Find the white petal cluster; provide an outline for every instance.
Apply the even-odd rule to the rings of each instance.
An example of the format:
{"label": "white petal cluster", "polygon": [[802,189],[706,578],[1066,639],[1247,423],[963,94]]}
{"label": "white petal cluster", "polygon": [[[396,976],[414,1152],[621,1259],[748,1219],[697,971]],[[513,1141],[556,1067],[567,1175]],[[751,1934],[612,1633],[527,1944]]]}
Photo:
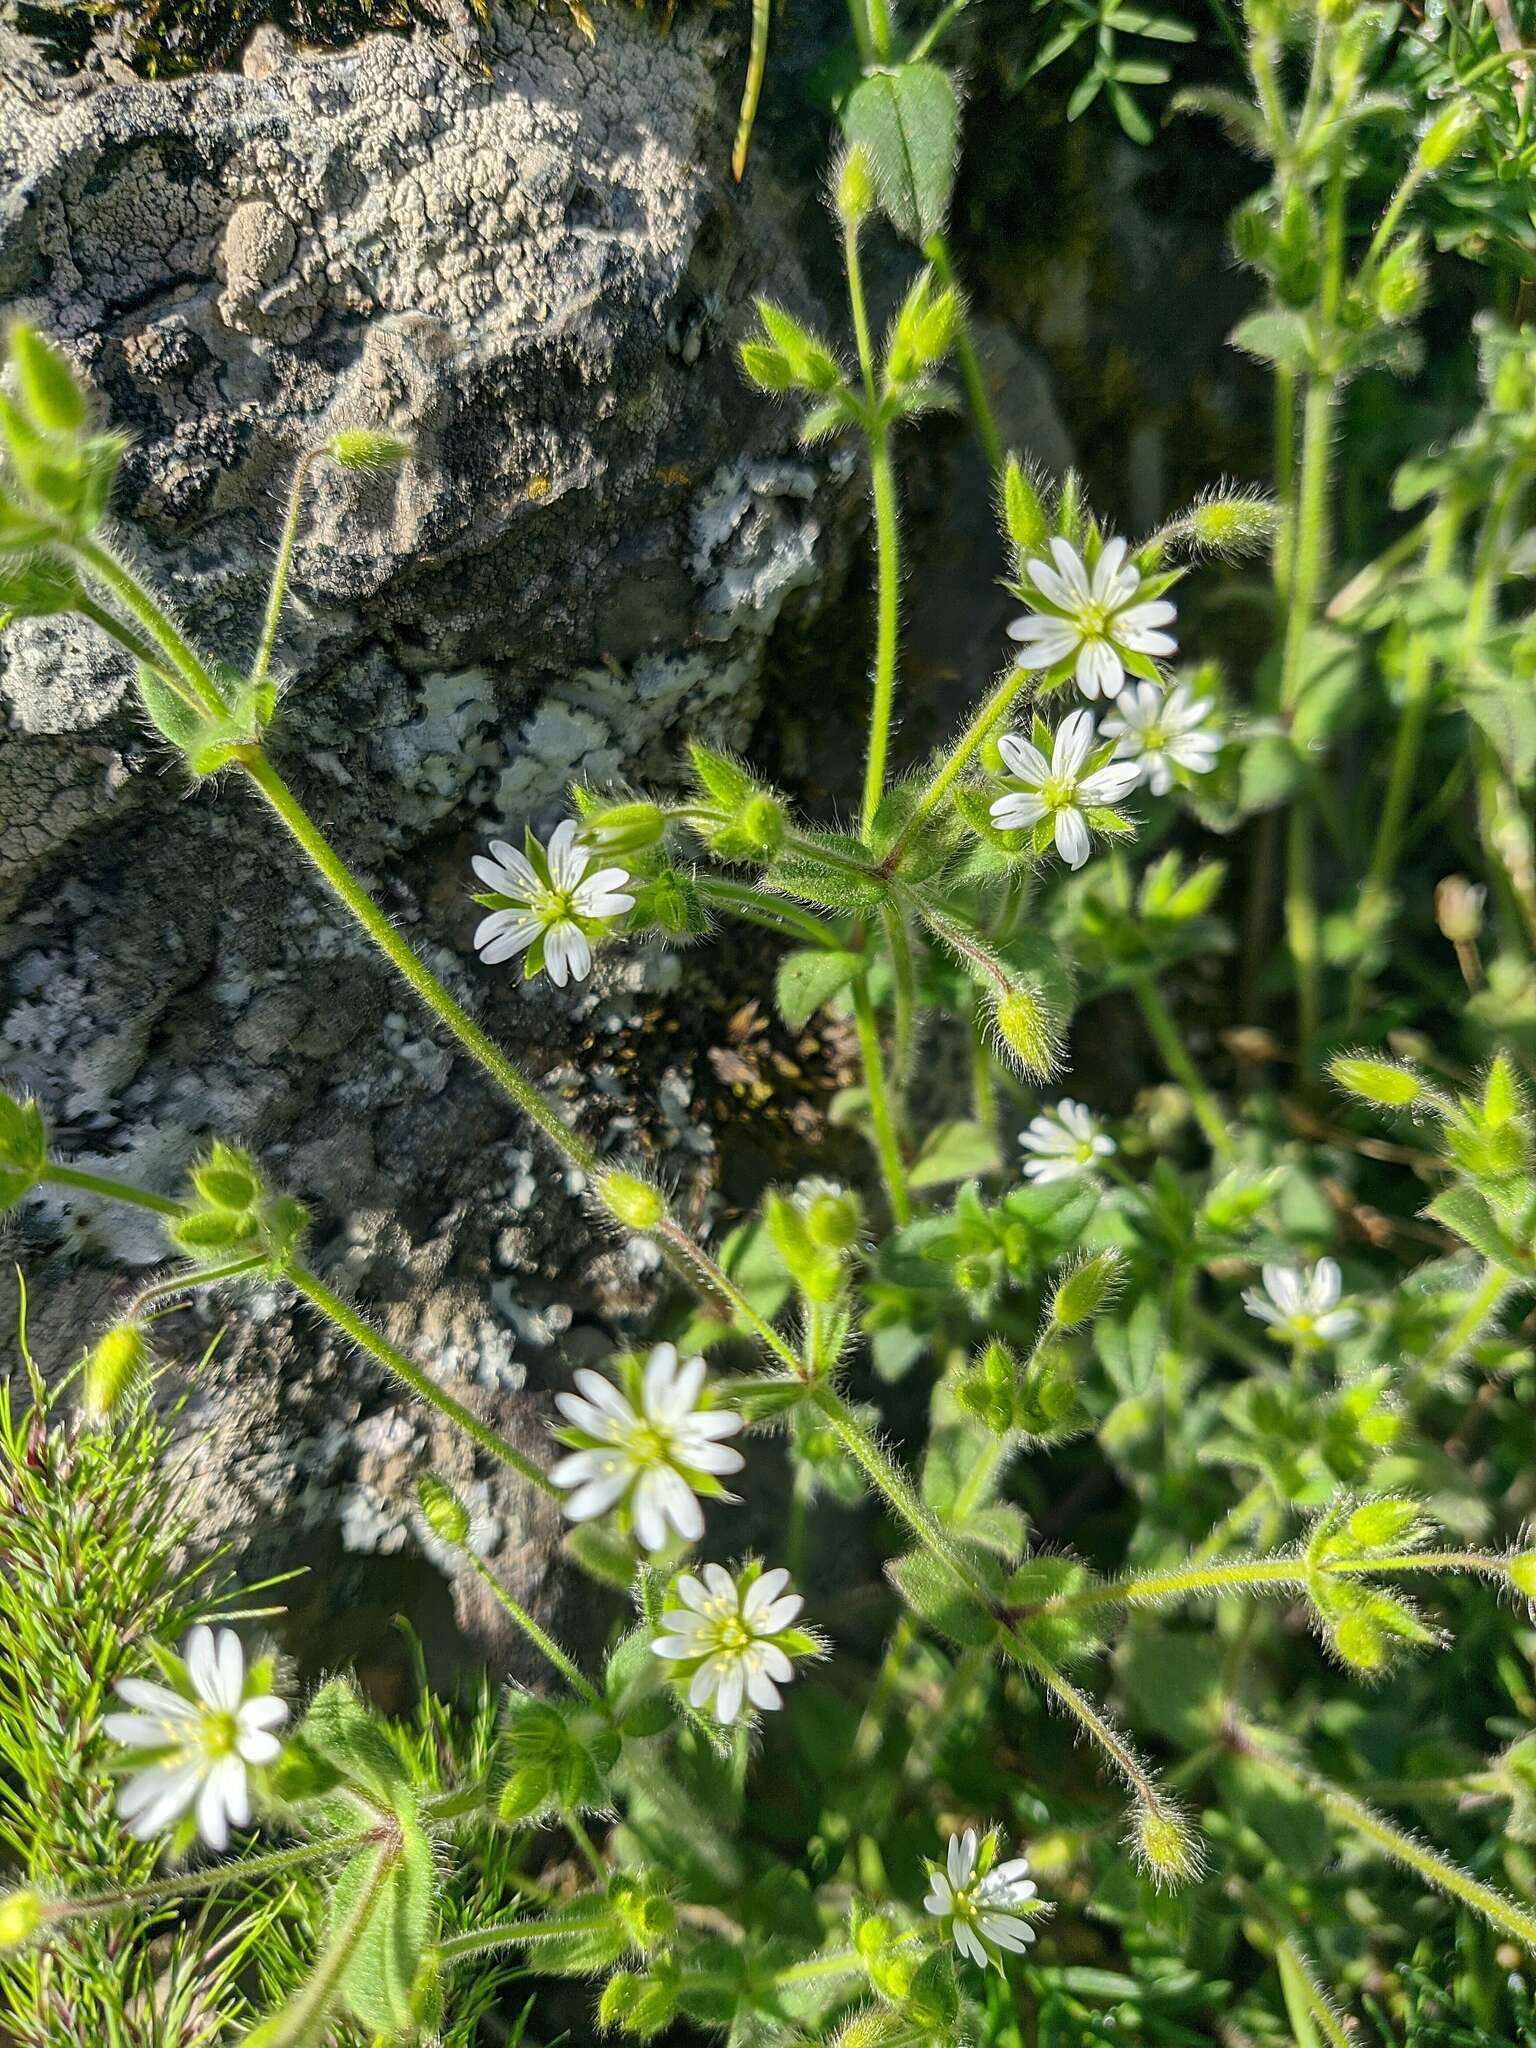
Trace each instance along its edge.
{"label": "white petal cluster", "polygon": [[1036,1115],[1018,1140],[1027,1157],[1024,1167],[1025,1178],[1042,1185],[1090,1172],[1098,1159],[1112,1156],[1117,1148],[1085,1105],[1071,1098],[1063,1098],[1055,1106]]}
{"label": "white petal cluster", "polygon": [[1031,598],[1032,611],[1009,625],[1009,636],[1021,646],[1020,664],[1032,670],[1048,671],[1070,660],[1081,692],[1089,699],[1116,697],[1124,684],[1127,654],[1156,658],[1174,655],[1177,642],[1163,629],[1175,619],[1175,606],[1164,598],[1137,602],[1143,578],[1127,560],[1128,544],[1119,536],[1106,541],[1090,573],[1080,552],[1060,536],[1049,543],[1053,564],[1038,558],[1026,560],[1023,571],[1039,599]]}
{"label": "white petal cluster", "polygon": [[789,1573],[781,1567],[754,1577],[747,1570],[735,1577],[719,1564],[705,1564],[700,1575],[682,1574],[675,1588],[682,1605],[663,1611],[663,1633],[651,1643],[655,1655],[679,1666],[679,1677],[687,1680],[687,1699],[695,1709],[711,1707],[717,1721],[728,1726],[752,1710],[773,1711],[783,1704],[779,1688],[794,1677],[793,1657],[815,1646],[800,1633],[785,1641],[803,1606],[801,1597],[788,1591]]}
{"label": "white petal cluster", "polygon": [[146,1762],[120,1785],[118,1813],[138,1840],[147,1840],[168,1828],[194,1806],[198,1831],[210,1849],[226,1849],[231,1827],[244,1828],[250,1820],[247,1768],[275,1762],[282,1746],[274,1732],[287,1720],[288,1706],[272,1694],[247,1695],[243,1646],[233,1630],[198,1626],[191,1631],[183,1648],[188,1694],[149,1680],[124,1679],[115,1690],[134,1712],[107,1714],[102,1725],[110,1739],[130,1749],[150,1754]]}
{"label": "white petal cluster", "polygon": [[592,938],[604,922],[633,908],[635,899],[623,889],[631,877],[623,867],[592,865],[601,857],[580,841],[577,821],[567,819],[557,826],[545,847],[537,850],[545,871],[506,841],[492,840],[490,856],[474,855],[471,864],[477,877],[491,892],[509,899],[509,907],[493,909],[477,926],[473,943],[485,964],[497,964],[521,954],[543,939],[543,966],[556,986],[584,979],[592,969]]}
{"label": "white petal cluster", "polygon": [[1136,763],[1112,761],[1086,774],[1083,769],[1097,739],[1092,714],[1081,709],[1065,718],[1055,732],[1050,760],[1030,741],[1012,733],[1001,736],[997,744],[1008,769],[1022,787],[993,801],[989,812],[994,825],[1004,830],[1029,828],[1046,818],[1053,820],[1056,851],[1074,871],[1086,862],[1092,847],[1086,811],[1114,805],[1136,785],[1141,773]]}
{"label": "white petal cluster", "polygon": [[557,1395],[556,1406],[571,1427],[568,1437],[576,1447],[552,1469],[551,1480],[572,1492],[563,1507],[569,1520],[591,1520],[625,1502],[640,1546],[654,1554],[668,1546],[669,1528],[686,1541],[698,1541],[704,1526],[697,1490],[717,1491],[710,1482],[743,1468],[742,1454],[721,1440],[739,1432],[743,1419],[732,1411],[698,1406],[707,1370],[702,1356],[680,1362],[676,1347],[668,1342],[652,1348],[641,1376],[636,1406],[617,1386],[593,1370],[581,1369],[574,1376],[579,1393]]}
{"label": "white petal cluster", "polygon": [[1036,1938],[1035,1929],[1019,1910],[1037,1895],[1037,1885],[1029,1878],[1029,1862],[1022,1856],[994,1864],[995,1835],[989,1835],[982,1850],[975,1829],[970,1828],[949,1838],[945,1865],[929,1864],[930,1887],[924,1902],[927,1912],[941,1922],[946,1935],[963,1955],[983,1969],[994,1963],[1002,1972],[1005,1953],[1022,1953]]}
{"label": "white petal cluster", "polygon": [[1115,716],[1105,718],[1099,730],[1104,738],[1116,738],[1116,758],[1135,762],[1144,785],[1156,796],[1166,795],[1172,787],[1176,766],[1198,775],[1210,772],[1220,751],[1221,739],[1208,725],[1215,706],[1209,697],[1196,698],[1186,684],[1179,684],[1165,694],[1155,684],[1143,681],[1128,687],[1119,697]]}
{"label": "white petal cluster", "polygon": [[1336,1261],[1325,1257],[1308,1270],[1267,1262],[1262,1268],[1263,1290],[1245,1289],[1242,1299],[1247,1312],[1270,1327],[1276,1335],[1296,1343],[1332,1342],[1357,1330],[1362,1319],[1356,1310],[1339,1306],[1342,1289],[1341,1271]]}

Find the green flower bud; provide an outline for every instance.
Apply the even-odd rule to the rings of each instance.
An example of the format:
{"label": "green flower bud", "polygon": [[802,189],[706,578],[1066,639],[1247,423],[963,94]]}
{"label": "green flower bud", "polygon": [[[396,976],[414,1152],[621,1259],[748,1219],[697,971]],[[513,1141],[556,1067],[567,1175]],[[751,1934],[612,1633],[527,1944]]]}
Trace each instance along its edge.
{"label": "green flower bud", "polygon": [[43,1921],[44,1915],[42,1903],[34,1891],[18,1890],[0,1896],[0,1952],[16,1948],[31,1938]]}
{"label": "green flower bud", "polygon": [[1021,556],[1040,552],[1047,545],[1051,530],[1049,517],[1043,497],[1035,479],[1015,455],[1009,455],[1005,468],[1002,489],[1002,506],[1004,523],[1010,539]]}
{"label": "green flower bud", "polygon": [[1106,1250],[1090,1257],[1066,1272],[1058,1283],[1051,1305],[1051,1318],[1060,1329],[1075,1329],[1092,1320],[1111,1298],[1119,1282],[1121,1261],[1118,1251]]}
{"label": "green flower bud", "polygon": [[551,1775],[546,1765],[534,1764],[521,1767],[511,1773],[501,1791],[497,1805],[498,1818],[504,1825],[515,1826],[529,1820],[551,1797]]}
{"label": "green flower bud", "polygon": [[82,1397],[85,1416],[92,1422],[105,1422],[139,1381],[149,1356],[143,1328],[135,1322],[122,1322],[108,1329],[92,1348],[87,1357],[82,1378]]}
{"label": "green flower bud", "polygon": [[325,444],[324,452],[342,468],[353,472],[372,473],[397,467],[412,457],[414,452],[411,444],[388,433],[363,429],[348,429],[338,433]]}
{"label": "green flower bud", "polygon": [[1133,1847],[1138,1859],[1159,1887],[1171,1888],[1198,1879],[1204,1867],[1204,1855],[1198,1838],[1179,1812],[1165,1802],[1157,1809],[1142,1807],[1137,1810]]}
{"label": "green flower bud", "polygon": [[771,858],[782,844],[786,828],[784,808],[777,800],[766,794],[758,794],[749,800],[734,822],[734,828],[751,853],[760,858]]}
{"label": "green flower bud", "polygon": [[660,842],[665,826],[665,815],[656,804],[647,801],[596,806],[583,812],[580,836],[585,843],[606,856],[631,857],[648,851]]}
{"label": "green flower bud", "polygon": [[1339,1055],[1329,1062],[1329,1074],[1340,1087],[1368,1102],[1385,1107],[1407,1107],[1421,1100],[1426,1092],[1422,1079],[1411,1068],[1396,1062],[1363,1055]]}
{"label": "green flower bud", "polygon": [[857,1197],[848,1191],[818,1193],[808,1204],[805,1211],[806,1231],[813,1243],[824,1249],[842,1251],[850,1249],[857,1240],[861,1219]]}
{"label": "green flower bud", "polygon": [[1188,532],[1194,545],[1207,552],[1229,558],[1254,553],[1272,541],[1280,522],[1280,508],[1271,500],[1253,493],[1238,492],[1212,496],[1193,506],[1188,516]]}
{"label": "green flower bud", "polygon": [[666,1218],[665,1199],[654,1186],[635,1175],[612,1169],[599,1179],[596,1192],[604,1206],[624,1227],[637,1231],[649,1231],[658,1227]]}
{"label": "green flower bud", "polygon": [[1036,1079],[1048,1079],[1060,1064],[1061,1046],[1055,1024],[1037,990],[1020,987],[1011,991],[996,1002],[994,1013],[996,1027],[1003,1044],[1026,1074]]}
{"label": "green flower bud", "polygon": [[676,1912],[672,1901],[659,1891],[622,1879],[611,1888],[610,1899],[616,1915],[637,1948],[648,1950],[669,1938],[676,1925]]}
{"label": "green flower bud", "polygon": [[457,1546],[466,1543],[469,1529],[468,1511],[458,1497],[446,1483],[429,1474],[419,1478],[416,1485],[417,1500],[423,1517],[431,1531],[444,1542]]}
{"label": "green flower bud", "polygon": [[1435,889],[1435,918],[1442,934],[1452,945],[1474,944],[1481,934],[1486,891],[1482,886],[1472,884],[1464,876],[1452,875],[1442,879]]}
{"label": "green flower bud", "polygon": [[845,225],[858,226],[875,207],[877,196],[873,167],[867,150],[861,145],[856,145],[847,151],[834,175],[833,196],[835,211]]}
{"label": "green flower bud", "polygon": [[1509,1582],[1513,1589],[1527,1598],[1536,1601],[1536,1550],[1528,1550],[1512,1555],[1507,1562],[1506,1569]]}
{"label": "green flower bud", "polygon": [[1444,108],[1425,130],[1418,143],[1415,160],[1418,168],[1431,173],[1440,169],[1462,149],[1482,121],[1481,111],[1474,99],[1465,97],[1454,100]]}
{"label": "green flower bud", "polygon": [[19,1099],[0,1092],[0,1214],[19,1201],[41,1177],[47,1163],[47,1135],[41,1109],[35,1101]]}

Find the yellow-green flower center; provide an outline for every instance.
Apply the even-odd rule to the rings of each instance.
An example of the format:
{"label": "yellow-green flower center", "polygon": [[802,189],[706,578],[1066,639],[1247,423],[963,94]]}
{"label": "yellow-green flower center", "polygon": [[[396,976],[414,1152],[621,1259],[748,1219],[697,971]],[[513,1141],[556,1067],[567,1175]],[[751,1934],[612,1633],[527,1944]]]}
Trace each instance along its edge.
{"label": "yellow-green flower center", "polygon": [[207,1758],[216,1759],[235,1753],[238,1735],[237,1716],[226,1711],[206,1710],[202,1717],[200,1727],[201,1746]]}

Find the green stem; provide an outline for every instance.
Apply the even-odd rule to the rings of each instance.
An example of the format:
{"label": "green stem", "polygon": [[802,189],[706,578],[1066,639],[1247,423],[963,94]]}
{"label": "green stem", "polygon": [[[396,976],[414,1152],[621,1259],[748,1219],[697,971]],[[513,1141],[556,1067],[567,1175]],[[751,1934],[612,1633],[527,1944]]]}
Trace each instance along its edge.
{"label": "green stem", "polygon": [[1354,1795],[1272,1748],[1257,1732],[1245,1727],[1232,1731],[1234,1746],[1308,1794],[1332,1816],[1434,1888],[1473,1909],[1536,1954],[1536,1913],[1508,1898],[1433,1849],[1411,1837]]}
{"label": "green stem", "polygon": [[448,1938],[439,1943],[434,1952],[439,1962],[447,1966],[496,1948],[513,1945],[526,1945],[611,1929],[612,1915],[604,1900],[602,1910],[590,1916],[568,1915],[491,1923]]}
{"label": "green stem", "polygon": [[875,1490],[921,1544],[948,1566],[972,1595],[991,1607],[992,1595],[961,1548],[914,1487],[910,1479],[882,1451],[833,1388],[823,1383],[814,1390],[811,1398],[831,1424]]}
{"label": "green stem", "polygon": [[793,933],[818,947],[833,950],[841,948],[843,939],[832,927],[798,905],[768,894],[749,884],[712,876],[698,877],[695,885],[701,899],[745,920],[782,935]]}
{"label": "green stem", "polygon": [[888,434],[883,427],[873,433],[870,444],[871,478],[875,518],[877,558],[877,635],[869,745],[861,819],[862,835],[868,837],[883,793],[896,678],[899,588],[899,547],[895,485]]}
{"label": "green stem", "polygon": [[1507,1558],[1487,1551],[1408,1553],[1322,1567],[1316,1574],[1309,1572],[1305,1559],[1297,1556],[1238,1560],[1218,1565],[1198,1563],[1169,1571],[1141,1573],[1102,1583],[1079,1593],[1052,1597],[1027,1611],[1052,1615],[1118,1606],[1131,1607],[1156,1604],[1183,1596],[1216,1597],[1228,1592],[1264,1588],[1286,1591],[1305,1591],[1314,1576],[1350,1579],[1418,1572],[1468,1572],[1502,1581],[1507,1575]]}
{"label": "green stem", "polygon": [[969,404],[988,467],[995,479],[1001,477],[1004,465],[1004,453],[974,343],[967,306],[958,288],[946,237],[941,231],[930,237],[923,247],[942,287],[954,291],[956,308],[955,345]]}
{"label": "green stem", "polygon": [[893,1220],[899,1228],[910,1221],[911,1209],[904,1167],[888,1094],[883,1055],[867,975],[861,974],[853,981],[852,990],[856,1027],[869,1098],[869,1105],[878,1158]]}
{"label": "green stem", "polygon": [[490,1455],[544,1493],[559,1498],[559,1492],[548,1475],[393,1346],[304,1267],[295,1264],[286,1268],[285,1277],[292,1287],[350,1339]]}
{"label": "green stem", "polygon": [[1501,1267],[1490,1265],[1477,1290],[1457,1320],[1442,1337],[1414,1375],[1417,1385],[1426,1384],[1445,1368],[1455,1362],[1481,1331],[1515,1283]]}
{"label": "green stem", "polygon": [[[574,1131],[557,1108],[488,1037],[399,934],[338,856],[259,747],[242,749],[236,758],[307,857],[374,943],[416,994],[559,1153],[596,1184],[603,1171],[595,1151]],[[709,1256],[669,1217],[646,1232],[658,1242],[673,1268],[695,1284],[702,1276],[781,1361],[798,1370],[794,1354],[755,1312]]]}
{"label": "green stem", "polygon": [[914,1041],[914,1018],[917,1002],[917,986],[910,931],[904,908],[888,901],[882,908],[881,919],[890,950],[893,975],[893,1069],[894,1087],[898,1096],[903,1096],[910,1076]]}
{"label": "green stem", "polygon": [[887,0],[865,0],[871,40],[877,61],[883,65],[890,63],[892,54],[892,28]]}
{"label": "green stem", "polygon": [[305,454],[297,464],[294,472],[262,629],[251,673],[252,684],[259,685],[267,675],[279,625],[301,518],[305,488],[310,471],[322,451],[315,449]]}
{"label": "green stem", "polygon": [[70,1168],[50,1161],[43,1171],[42,1178],[45,1182],[72,1188],[148,1210],[168,1218],[179,1218],[184,1212],[184,1204],[114,1178]]}
{"label": "green stem", "polygon": [[601,1695],[565,1652],[501,1584],[482,1559],[463,1543],[456,1547],[504,1610],[572,1689],[589,1705],[606,1715],[606,1707]]}
{"label": "green stem", "polygon": [[1300,2002],[1313,2022],[1322,2032],[1330,2048],[1355,2048],[1354,2038],[1345,2029],[1335,2005],[1317,1976],[1309,1960],[1291,1936],[1282,1934],[1276,1941],[1277,1966],[1289,1998]]}
{"label": "green stem", "polygon": [[82,592],[74,599],[73,610],[131,655],[134,660],[160,677],[179,699],[201,718],[206,707],[161,650],[139,635],[128,625]]}
{"label": "green stem", "polygon": [[776,1971],[772,1980],[774,1988],[786,1988],[832,1976],[861,1975],[865,1967],[863,1960],[855,1950],[847,1949],[828,1955],[814,1957],[808,1961]]}
{"label": "green stem", "polygon": [[340,859],[260,748],[241,749],[237,761],[310,861],[371,940],[413,990],[532,1123],[567,1160],[594,1181],[601,1172],[597,1156],[552,1103],[487,1036],[399,934]]}
{"label": "green stem", "polygon": [[1150,975],[1138,975],[1131,985],[1146,1024],[1170,1073],[1179,1081],[1188,1096],[1200,1128],[1218,1159],[1226,1162],[1233,1157],[1233,1146],[1226,1120],[1186,1048],[1174,1018]]}
{"label": "green stem", "polygon": [[208,669],[159,604],[128,569],[98,540],[83,540],[74,544],[73,552],[78,562],[122,604],[187,682],[201,707],[216,716],[224,716],[228,711]]}
{"label": "green stem", "polygon": [[118,1891],[75,1897],[49,1903],[44,1910],[44,1924],[105,1916],[128,1910],[138,1911],[164,1903],[175,1903],[219,1889],[230,1883],[251,1884],[357,1850],[379,1839],[377,1830],[372,1828],[333,1836],[265,1854],[245,1855],[188,1872],[181,1872]]}
{"label": "green stem", "polygon": [[1093,1738],[1118,1770],[1139,1806],[1150,1815],[1164,1818],[1168,1810],[1151,1773],[1126,1740],[1087,1694],[1074,1685],[1041,1650],[1013,1630],[1004,1641],[1009,1654],[1036,1678],[1048,1694]]}
{"label": "green stem", "polygon": [[894,873],[912,839],[937,808],[977,750],[1003,720],[1030,679],[1030,670],[1016,666],[1005,673],[973,716],[949,754],[924,789],[881,864],[881,872],[888,876]]}
{"label": "green stem", "polygon": [[911,63],[922,62],[968,3],[968,0],[948,0],[946,4],[910,49],[907,60]]}
{"label": "green stem", "polygon": [[188,1269],[146,1286],[133,1296],[122,1312],[121,1320],[132,1321],[148,1311],[157,1302],[240,1278],[266,1268],[265,1255],[257,1254],[233,1259],[218,1265]]}
{"label": "green stem", "polygon": [[[1421,631],[1412,636],[1404,668],[1402,700],[1386,794],[1378,824],[1366,881],[1361,893],[1359,915],[1363,930],[1368,934],[1385,918],[1392,880],[1433,697],[1436,645],[1434,635]],[[1462,509],[1452,496],[1442,498],[1432,518],[1423,569],[1426,580],[1442,578],[1454,560]],[[1349,1024],[1356,1024],[1364,1007],[1368,983],[1366,966],[1358,963],[1351,977],[1348,1006]]]}

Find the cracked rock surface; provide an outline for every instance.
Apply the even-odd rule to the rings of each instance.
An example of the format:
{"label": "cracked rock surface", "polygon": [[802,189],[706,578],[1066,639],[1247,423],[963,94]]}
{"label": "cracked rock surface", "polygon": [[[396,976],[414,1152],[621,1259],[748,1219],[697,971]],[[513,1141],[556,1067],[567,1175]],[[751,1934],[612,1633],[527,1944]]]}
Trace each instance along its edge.
{"label": "cracked rock surface", "polygon": [[[739,748],[758,714],[765,643],[783,610],[814,606],[839,553],[847,477],[794,452],[789,421],[743,388],[732,355],[757,290],[814,315],[765,155],[743,193],[725,170],[736,76],[697,17],[662,39],[642,16],[611,9],[595,49],[545,15],[501,21],[482,77],[443,43],[382,37],[320,59],[259,33],[238,75],[124,85],[57,78],[21,40],[0,30],[0,299],[60,341],[133,439],[116,503],[122,543],[207,649],[247,657],[294,459],[342,427],[382,427],[414,444],[417,461],[386,480],[316,469],[277,664],[288,685],[273,748],[280,765],[397,922],[489,1027],[559,1089],[594,1143],[649,1153],[688,1187],[708,1186],[711,1154],[692,1117],[693,1066],[657,1017],[687,1015],[699,960],[612,954],[588,988],[560,993],[480,970],[469,947],[468,855],[491,830],[553,824],[572,777],[669,779],[683,732]],[[73,620],[21,624],[0,641],[0,1076],[38,1094],[73,1159],[167,1189],[214,1132],[254,1147],[272,1177],[314,1206],[313,1264],[412,1353],[530,1448],[541,1443],[549,1393],[653,1298],[648,1256],[594,1232],[577,1187],[461,1058],[452,1057],[239,781],[194,790],[136,717],[126,665]],[[241,1300],[213,1357],[189,1381],[187,1481],[209,1543],[232,1541],[246,1571],[339,1557],[332,1610],[308,1613],[330,1662],[368,1648],[336,1639],[334,1603],[365,1609],[376,1560],[417,1546],[404,1516],[411,1478],[427,1463],[469,1492],[479,1542],[516,1596],[548,1613],[560,1607],[556,1514],[482,1464],[305,1312],[271,1289]],[[58,1369],[161,1250],[150,1218],[67,1198],[22,1217],[38,1355]],[[193,1361],[220,1323],[196,1307],[161,1324],[166,1350]],[[461,1615],[486,1644],[504,1639],[480,1606]]]}

